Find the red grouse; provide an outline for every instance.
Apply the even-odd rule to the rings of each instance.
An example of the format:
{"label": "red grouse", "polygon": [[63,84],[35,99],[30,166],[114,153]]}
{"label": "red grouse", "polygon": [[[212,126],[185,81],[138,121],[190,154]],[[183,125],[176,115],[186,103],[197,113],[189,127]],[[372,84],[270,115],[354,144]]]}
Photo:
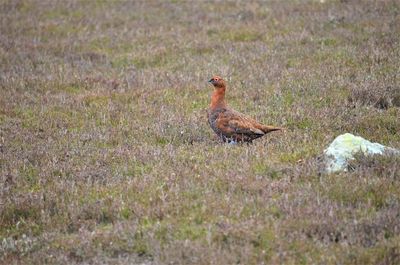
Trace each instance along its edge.
{"label": "red grouse", "polygon": [[253,119],[242,114],[228,107],[225,100],[226,84],[222,78],[218,76],[215,76],[208,81],[215,87],[211,98],[211,102],[208,113],[208,122],[215,133],[225,142],[251,142],[255,139],[261,137],[270,132],[282,130],[282,128],[263,125]]}

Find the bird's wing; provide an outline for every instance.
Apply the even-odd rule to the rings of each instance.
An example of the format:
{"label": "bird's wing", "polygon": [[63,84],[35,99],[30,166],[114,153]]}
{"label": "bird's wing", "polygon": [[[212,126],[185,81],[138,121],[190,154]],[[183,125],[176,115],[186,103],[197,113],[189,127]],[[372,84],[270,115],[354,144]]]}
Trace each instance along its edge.
{"label": "bird's wing", "polygon": [[258,122],[237,112],[232,110],[227,110],[227,111],[220,113],[219,117],[217,118],[216,125],[221,131],[228,135],[234,134],[255,135],[264,135],[265,133],[256,127]]}
{"label": "bird's wing", "polygon": [[252,124],[244,119],[233,119],[229,121],[229,125],[237,134],[254,135],[264,135],[264,132],[259,129],[254,127],[253,124]]}

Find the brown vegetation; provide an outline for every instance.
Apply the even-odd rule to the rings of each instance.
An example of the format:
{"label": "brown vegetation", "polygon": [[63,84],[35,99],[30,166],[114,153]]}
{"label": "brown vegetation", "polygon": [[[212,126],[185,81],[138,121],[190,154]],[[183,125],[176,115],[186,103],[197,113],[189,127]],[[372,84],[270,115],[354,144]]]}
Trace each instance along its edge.
{"label": "brown vegetation", "polygon": [[[323,150],[338,134],[349,132],[395,148],[400,148],[400,110],[398,104],[400,57],[400,5],[398,1],[315,0],[254,2],[162,1],[57,1],[1,0],[0,9],[0,263],[9,264],[287,264],[400,264],[400,203],[399,158],[393,157],[375,159],[361,157],[358,163],[351,163],[349,172],[331,175],[321,174],[319,158]],[[225,146],[212,138],[213,133],[204,118],[209,101],[209,87],[206,81],[214,72],[226,77],[231,89],[227,97],[232,107],[240,110],[264,124],[276,124],[287,129],[286,133],[260,139],[251,145]]]}

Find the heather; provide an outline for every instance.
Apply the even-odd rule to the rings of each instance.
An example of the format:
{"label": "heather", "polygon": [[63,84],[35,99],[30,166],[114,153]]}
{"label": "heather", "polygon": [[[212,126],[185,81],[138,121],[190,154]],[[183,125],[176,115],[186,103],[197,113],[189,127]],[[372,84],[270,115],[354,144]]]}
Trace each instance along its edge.
{"label": "heather", "polygon": [[[391,147],[400,149],[400,2],[391,0],[373,1],[354,0],[237,2],[169,1],[44,1],[0,0],[0,263],[15,264],[400,264],[400,158],[395,156],[373,157],[359,156],[358,162],[352,162],[347,172],[328,174],[323,172],[322,152],[337,135],[348,132]],[[231,106],[263,123],[286,127],[284,132],[271,133],[249,145],[225,145],[217,139],[207,123],[206,113],[212,88],[207,82],[213,74],[222,76],[230,84],[227,99]]]}

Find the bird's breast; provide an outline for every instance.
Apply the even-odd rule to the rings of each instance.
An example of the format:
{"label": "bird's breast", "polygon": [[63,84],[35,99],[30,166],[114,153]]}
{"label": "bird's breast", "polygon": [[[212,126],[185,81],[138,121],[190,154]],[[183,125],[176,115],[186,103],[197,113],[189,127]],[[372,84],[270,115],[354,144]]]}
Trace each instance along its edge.
{"label": "bird's breast", "polygon": [[218,134],[220,134],[221,133],[218,128],[217,124],[216,124],[219,117],[222,113],[226,111],[227,110],[220,108],[222,109],[210,109],[208,112],[208,121],[211,128]]}

